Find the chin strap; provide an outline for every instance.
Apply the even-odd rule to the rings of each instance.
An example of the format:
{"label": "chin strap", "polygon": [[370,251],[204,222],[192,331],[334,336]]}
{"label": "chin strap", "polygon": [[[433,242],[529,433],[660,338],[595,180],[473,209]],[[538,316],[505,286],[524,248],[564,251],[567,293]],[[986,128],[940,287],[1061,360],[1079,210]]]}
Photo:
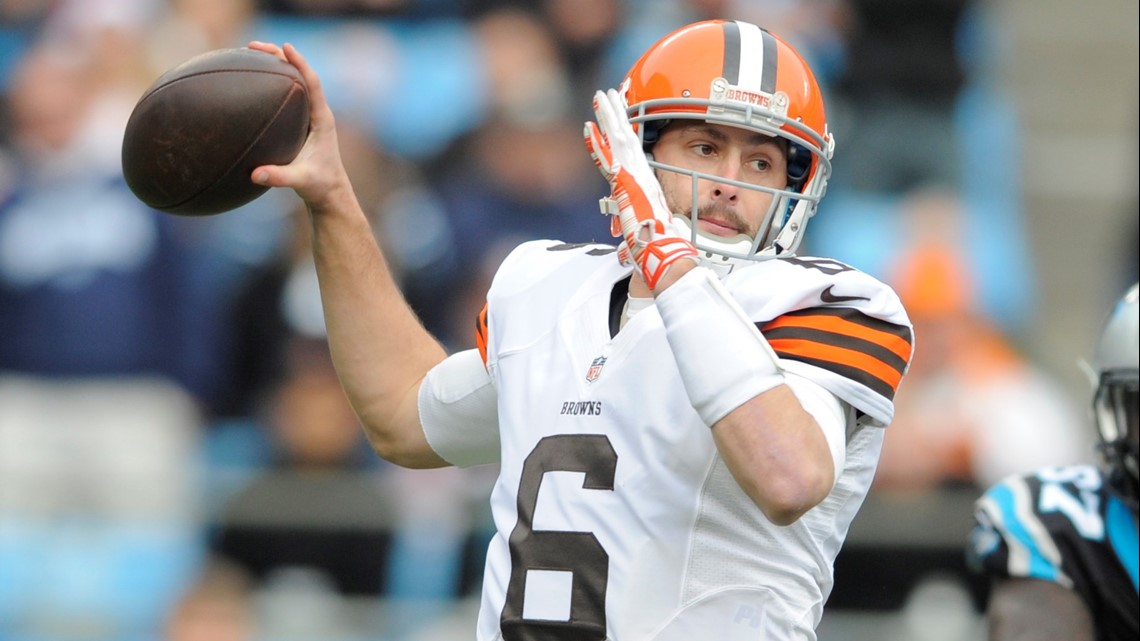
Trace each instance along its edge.
{"label": "chin strap", "polygon": [[[743,259],[735,258],[721,254],[709,249],[709,245],[721,243],[702,234],[693,232],[691,221],[687,217],[677,216],[674,220],[675,224],[683,230],[685,235],[696,245],[698,253],[697,258],[700,265],[706,267],[720,279],[725,278],[734,268],[742,263]],[[743,253],[751,246],[751,239],[743,235],[739,235],[740,240],[732,243],[740,247],[731,248],[731,251]]]}
{"label": "chin strap", "polygon": [[780,229],[774,240],[769,246],[757,253],[758,258],[775,258],[795,254],[803,238],[802,230],[811,214],[810,202],[800,199],[793,208],[791,213]]}

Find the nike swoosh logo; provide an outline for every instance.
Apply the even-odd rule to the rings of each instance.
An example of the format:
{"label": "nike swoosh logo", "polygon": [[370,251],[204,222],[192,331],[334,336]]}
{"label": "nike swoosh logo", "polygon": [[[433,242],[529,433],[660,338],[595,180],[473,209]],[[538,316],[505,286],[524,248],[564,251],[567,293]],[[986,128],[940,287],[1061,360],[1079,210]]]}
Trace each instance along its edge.
{"label": "nike swoosh logo", "polygon": [[860,296],[842,296],[832,294],[833,285],[830,285],[820,293],[820,300],[825,303],[835,303],[855,301],[860,300],[867,301],[871,300],[869,298]]}

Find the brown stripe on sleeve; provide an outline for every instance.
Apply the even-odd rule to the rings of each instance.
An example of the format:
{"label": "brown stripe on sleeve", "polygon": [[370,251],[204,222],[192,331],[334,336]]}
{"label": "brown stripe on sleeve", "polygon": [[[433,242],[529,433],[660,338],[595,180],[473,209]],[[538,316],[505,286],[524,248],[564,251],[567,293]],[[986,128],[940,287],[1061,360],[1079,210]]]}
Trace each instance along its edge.
{"label": "brown stripe on sleeve", "polygon": [[772,347],[781,358],[800,361],[823,368],[850,379],[892,400],[910,358],[912,336],[910,328],[870,317],[853,308],[813,308],[783,315],[767,323],[757,325]]}

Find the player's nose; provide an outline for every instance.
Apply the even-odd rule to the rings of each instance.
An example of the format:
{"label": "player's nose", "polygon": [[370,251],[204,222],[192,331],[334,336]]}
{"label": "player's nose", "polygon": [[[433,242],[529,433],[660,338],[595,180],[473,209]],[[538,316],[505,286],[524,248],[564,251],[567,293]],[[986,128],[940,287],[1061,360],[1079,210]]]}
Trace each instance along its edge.
{"label": "player's nose", "polygon": [[712,186],[712,196],[715,200],[727,202],[736,202],[741,187],[729,181],[740,181],[740,175],[739,164],[730,163],[722,163],[723,166],[719,167],[716,174],[719,180],[714,180]]}

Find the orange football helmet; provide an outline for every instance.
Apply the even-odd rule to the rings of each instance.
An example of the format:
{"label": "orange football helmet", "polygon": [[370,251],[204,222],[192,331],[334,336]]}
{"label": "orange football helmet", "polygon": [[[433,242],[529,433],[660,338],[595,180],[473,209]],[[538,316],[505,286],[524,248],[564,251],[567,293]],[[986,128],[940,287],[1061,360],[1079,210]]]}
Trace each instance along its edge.
{"label": "orange football helmet", "polygon": [[802,240],[804,229],[824,194],[830,173],[835,140],[828,129],[822,96],[814,75],[802,57],[781,38],[755,25],[739,21],[711,20],[685,26],[657,42],[634,64],[620,88],[632,122],[641,137],[653,168],[690,175],[693,181],[718,178],[655,161],[650,153],[662,127],[676,119],[694,119],[751,130],[788,140],[788,188],[780,190],[744,183],[738,186],[773,194],[772,204],[755,239],[742,235],[734,239],[717,238],[697,232],[697,202],[688,215],[676,218],[690,230],[692,242],[701,250],[702,261],[725,274],[740,260],[757,260],[794,254]]}

